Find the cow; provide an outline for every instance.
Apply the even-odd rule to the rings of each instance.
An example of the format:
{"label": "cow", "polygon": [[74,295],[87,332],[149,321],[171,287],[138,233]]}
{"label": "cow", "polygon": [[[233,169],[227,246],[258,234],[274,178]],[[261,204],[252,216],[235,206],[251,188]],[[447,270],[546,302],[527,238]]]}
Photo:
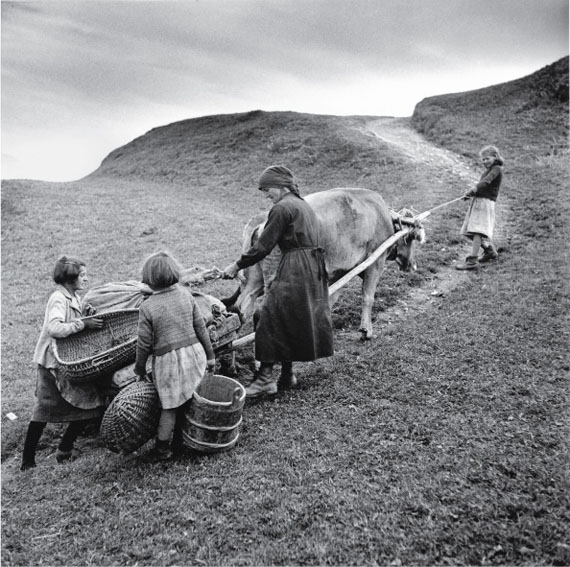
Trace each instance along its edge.
{"label": "cow", "polygon": [[[374,191],[362,188],[337,188],[310,194],[304,198],[313,208],[319,221],[321,234],[321,245],[325,250],[325,261],[330,285],[365,260],[384,242],[395,233],[393,216],[382,197]],[[386,258],[396,261],[402,271],[415,270],[414,250],[416,241],[423,242],[425,238],[424,228],[415,225],[411,232],[401,239],[360,274],[362,281],[362,307],[360,328],[361,340],[373,339],[373,330],[371,313],[377,284],[383,271]],[[243,316],[243,320],[248,320],[253,314],[256,299],[264,294],[266,287],[270,284],[281,256],[277,246],[263,261],[239,272],[240,287],[232,297],[222,301],[228,305],[235,304]],[[242,251],[246,252],[259,235],[267,219],[267,213],[261,213],[250,219],[243,231]],[[331,295],[330,302],[332,308],[339,295],[339,290]]]}

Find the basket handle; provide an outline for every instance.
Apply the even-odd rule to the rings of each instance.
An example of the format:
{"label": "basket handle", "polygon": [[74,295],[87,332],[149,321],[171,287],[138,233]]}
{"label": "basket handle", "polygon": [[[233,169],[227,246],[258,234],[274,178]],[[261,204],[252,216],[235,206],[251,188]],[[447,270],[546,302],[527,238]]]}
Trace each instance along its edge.
{"label": "basket handle", "polygon": [[98,366],[103,364],[112,360],[114,356],[113,353],[104,353],[100,355],[93,358],[91,362],[92,366]]}
{"label": "basket handle", "polygon": [[243,393],[242,389],[236,387],[233,394],[233,401],[236,402],[240,399]]}

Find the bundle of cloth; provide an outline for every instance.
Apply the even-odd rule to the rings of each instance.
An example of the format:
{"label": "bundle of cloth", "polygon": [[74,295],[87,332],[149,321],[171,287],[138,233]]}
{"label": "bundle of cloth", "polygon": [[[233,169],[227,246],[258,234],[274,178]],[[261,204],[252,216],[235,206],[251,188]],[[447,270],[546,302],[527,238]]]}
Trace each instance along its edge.
{"label": "bundle of cloth", "polygon": [[[235,335],[240,324],[238,316],[228,312],[224,303],[215,297],[190,288],[194,284],[199,284],[208,279],[213,279],[210,275],[212,270],[192,268],[184,271],[180,280],[181,284],[189,287],[189,292],[193,296],[206,324],[213,344],[217,343],[226,335],[226,331]],[[90,305],[93,313],[101,313],[124,309],[137,309],[152,292],[149,286],[141,282],[133,280],[120,282],[113,282],[94,287],[88,290],[83,299],[84,303]],[[137,380],[133,364],[115,372],[112,381],[112,388],[118,390]],[[150,367],[146,370],[150,372]]]}
{"label": "bundle of cloth", "polygon": [[[130,280],[123,282],[113,282],[94,287],[88,290],[84,297],[84,303],[88,304],[93,308],[95,313],[100,313],[123,309],[138,308],[147,297],[152,294],[152,290],[147,285],[137,281]],[[219,321],[219,317],[224,317],[228,315],[226,307],[222,301],[213,296],[189,289],[193,296],[207,325],[208,326]]]}

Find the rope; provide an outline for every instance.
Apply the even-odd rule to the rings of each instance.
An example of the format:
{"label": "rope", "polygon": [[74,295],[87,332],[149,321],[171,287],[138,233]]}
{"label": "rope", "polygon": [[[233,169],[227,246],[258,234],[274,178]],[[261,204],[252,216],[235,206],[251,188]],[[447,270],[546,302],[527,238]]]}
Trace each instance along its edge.
{"label": "rope", "polygon": [[432,212],[436,210],[449,205],[460,200],[464,200],[464,196],[461,196],[454,199],[444,203],[436,206],[429,210],[422,213],[415,217],[415,220],[421,221],[428,217]]}
{"label": "rope", "polygon": [[[427,217],[434,211],[465,198],[461,196],[432,208],[412,218],[402,217],[392,220],[400,221],[400,229],[385,242],[363,262],[354,268],[334,284],[329,287],[329,295],[337,291],[347,283],[352,278],[363,271],[393,244],[398,240],[412,231],[412,228],[403,228],[401,225],[402,220],[406,224],[418,224]],[[231,343],[232,350],[239,348],[254,342],[255,338],[255,331],[245,336],[240,337]]]}

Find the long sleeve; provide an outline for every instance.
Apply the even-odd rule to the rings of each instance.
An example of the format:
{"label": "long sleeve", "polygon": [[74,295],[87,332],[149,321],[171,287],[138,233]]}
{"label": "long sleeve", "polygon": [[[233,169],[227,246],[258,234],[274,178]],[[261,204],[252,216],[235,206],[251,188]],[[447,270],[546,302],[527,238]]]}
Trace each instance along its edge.
{"label": "long sleeve", "polygon": [[257,263],[268,255],[277,244],[284,233],[288,224],[286,212],[279,204],[273,207],[269,213],[267,222],[262,232],[257,241],[248,251],[243,254],[237,262],[238,267],[242,269]]}
{"label": "long sleeve", "polygon": [[67,311],[68,307],[68,301],[61,293],[53,293],[48,302],[46,310],[47,318],[46,326],[48,334],[54,338],[63,338],[80,331],[84,329],[84,322],[79,318],[66,322]]}
{"label": "long sleeve", "polygon": [[85,326],[81,318],[81,305],[78,298],[71,295],[61,286],[50,296],[46,307],[43,324],[38,341],[35,348],[32,361],[46,368],[57,368],[57,363],[51,348],[51,343],[54,338],[63,338],[83,330]]}
{"label": "long sleeve", "polygon": [[497,198],[503,175],[503,170],[501,166],[497,165],[494,165],[486,171],[482,176],[480,180],[476,185],[476,189],[474,192],[474,196],[490,199],[495,201]]}
{"label": "long sleeve", "polygon": [[140,375],[144,375],[146,371],[146,363],[150,354],[152,351],[152,325],[146,312],[142,308],[139,310],[138,331],[135,368],[135,374]]}
{"label": "long sleeve", "polygon": [[208,360],[215,358],[215,355],[204,320],[198,307],[194,301],[193,312],[193,324],[195,333],[198,339],[204,348]]}

